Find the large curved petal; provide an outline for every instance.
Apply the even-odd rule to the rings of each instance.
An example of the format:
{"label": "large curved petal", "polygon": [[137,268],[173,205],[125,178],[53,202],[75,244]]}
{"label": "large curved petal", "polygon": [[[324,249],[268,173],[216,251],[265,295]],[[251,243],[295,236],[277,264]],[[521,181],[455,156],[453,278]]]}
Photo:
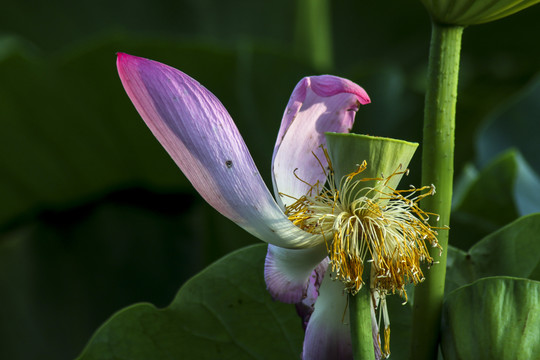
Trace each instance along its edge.
{"label": "large curved petal", "polygon": [[310,187],[318,181],[323,185],[326,177],[323,167],[327,167],[327,161],[320,146],[326,143],[324,132],[349,132],[353,125],[356,112],[361,104],[366,104],[371,101],[364,89],[349,80],[328,75],[304,77],[295,87],[285,111],[274,150],[272,162],[272,174],[275,196],[282,205],[286,206],[294,202],[294,198],[298,198],[306,194]]}
{"label": "large curved petal", "polygon": [[150,60],[120,53],[117,62],[118,71],[125,90],[143,119],[152,132],[203,198],[218,211],[263,241],[282,247],[308,247],[315,246],[323,242],[322,236],[314,236],[299,229],[290,222],[273,199],[262,179],[239,132],[227,111],[217,98],[192,78],[169,66]]}
{"label": "large curved petal", "polygon": [[344,290],[344,286],[342,282],[335,280],[331,273],[329,268],[324,278],[321,286],[319,290],[319,296],[315,304],[314,311],[309,320],[306,330],[302,356],[303,360],[333,359],[338,360],[353,359],[351,338],[350,333],[348,304],[347,303],[347,294]]}
{"label": "large curved petal", "polygon": [[264,275],[268,290],[274,299],[286,303],[298,303],[311,294],[307,294],[309,282],[312,276],[321,280],[326,270],[327,262],[325,259],[327,255],[326,246],[323,244],[319,246],[307,249],[286,249],[269,245],[265,262],[265,268]]}

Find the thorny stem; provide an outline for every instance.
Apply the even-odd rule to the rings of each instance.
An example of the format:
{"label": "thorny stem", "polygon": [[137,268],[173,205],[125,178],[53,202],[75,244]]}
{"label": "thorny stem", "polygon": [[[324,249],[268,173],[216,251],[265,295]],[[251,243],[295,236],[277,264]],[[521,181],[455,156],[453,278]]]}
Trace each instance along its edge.
{"label": "thorny stem", "polygon": [[[450,222],[453,176],[455,115],[461,42],[463,27],[442,25],[433,22],[428,69],[428,87],[425,100],[422,169],[422,184],[436,184],[437,195],[422,200],[422,208],[427,212],[439,214],[441,219],[437,222],[432,218],[431,226],[447,226]],[[444,293],[448,239],[448,231],[439,231],[438,241],[444,250],[439,257],[440,248],[432,248],[431,255],[438,264],[432,267],[426,276],[426,280],[415,289],[411,351],[411,359],[426,360],[437,359],[442,305]]]}

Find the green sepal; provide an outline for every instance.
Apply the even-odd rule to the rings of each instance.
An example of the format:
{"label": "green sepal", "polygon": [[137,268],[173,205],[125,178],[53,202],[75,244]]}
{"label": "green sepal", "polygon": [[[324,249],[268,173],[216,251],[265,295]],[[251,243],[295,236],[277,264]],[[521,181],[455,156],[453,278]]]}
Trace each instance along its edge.
{"label": "green sepal", "polygon": [[424,5],[435,21],[442,24],[466,26],[485,23],[500,19],[513,14],[533,5],[539,2],[540,0],[421,0]]}

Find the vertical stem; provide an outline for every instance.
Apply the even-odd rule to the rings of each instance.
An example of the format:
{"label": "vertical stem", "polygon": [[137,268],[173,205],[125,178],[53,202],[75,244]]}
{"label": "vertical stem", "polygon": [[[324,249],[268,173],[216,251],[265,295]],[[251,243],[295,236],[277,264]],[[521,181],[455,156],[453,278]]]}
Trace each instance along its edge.
{"label": "vertical stem", "polygon": [[296,55],[301,59],[305,60],[313,66],[317,71],[326,71],[331,68],[333,64],[331,31],[330,20],[330,12],[328,0],[297,0],[297,6],[295,42],[294,47]]}
{"label": "vertical stem", "polygon": [[355,295],[349,295],[349,304],[351,331],[351,336],[353,348],[354,359],[363,360],[374,360],[374,346],[371,319],[371,302],[369,287],[365,286]]}
{"label": "vertical stem", "polygon": [[[449,26],[433,23],[428,66],[428,86],[425,103],[424,116],[422,172],[422,184],[436,184],[437,194],[422,200],[422,209],[441,215],[439,221],[434,220],[430,223],[434,226],[449,225],[451,206],[453,178],[454,146],[455,114],[461,43],[463,26]],[[430,255],[438,262],[427,272],[425,281],[415,289],[411,354],[411,359],[427,360],[437,359],[441,313],[444,292],[448,241],[448,230],[441,230],[437,239],[444,250],[439,257],[439,249],[433,248]]]}

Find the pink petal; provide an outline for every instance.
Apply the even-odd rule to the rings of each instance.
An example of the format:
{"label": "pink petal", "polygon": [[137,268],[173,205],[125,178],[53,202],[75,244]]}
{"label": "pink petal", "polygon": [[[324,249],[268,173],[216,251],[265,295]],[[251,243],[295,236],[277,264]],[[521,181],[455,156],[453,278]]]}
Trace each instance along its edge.
{"label": "pink petal", "polygon": [[152,132],[203,198],[218,211],[260,239],[279,246],[288,247],[310,247],[322,243],[323,239],[304,232],[290,222],[276,203],[262,180],[245,144],[229,114],[217,98],[196,81],[178,70],[158,62],[125,54],[119,52],[117,63],[118,71],[125,90],[143,119]]}
{"label": "pink petal", "polygon": [[304,295],[301,301],[295,304],[296,309],[298,314],[301,318],[302,322],[302,326],[305,332],[310,318],[314,310],[314,306],[317,299],[319,295],[319,290],[325,275],[328,265],[329,260],[326,257],[313,271],[309,279],[307,287]]}
{"label": "pink petal", "polygon": [[312,275],[316,277],[320,275],[321,281],[327,265],[326,257],[327,253],[325,245],[320,246],[307,249],[285,249],[270,245],[269,244],[266,258],[264,275],[268,290],[274,299],[286,303],[296,303],[301,302],[304,298],[314,295],[307,293],[310,280]]}
{"label": "pink petal", "polygon": [[[349,80],[329,75],[323,75],[303,78],[295,87],[285,111],[274,150],[272,168],[275,197],[285,206],[293,203],[294,199],[306,194],[310,187],[318,181],[324,184],[326,177],[323,168],[328,164],[320,145],[326,145],[324,132],[349,132],[354,122],[354,118],[360,104],[366,104],[371,101],[364,89]],[[286,194],[280,197],[279,193]]]}
{"label": "pink petal", "polygon": [[347,302],[347,295],[344,290],[344,285],[339,281],[332,279],[330,271],[327,271],[319,291],[319,296],[315,304],[314,311],[308,323],[305,336],[302,356],[303,360],[328,359],[334,359],[338,360],[353,359],[351,337],[350,337],[349,314]]}

